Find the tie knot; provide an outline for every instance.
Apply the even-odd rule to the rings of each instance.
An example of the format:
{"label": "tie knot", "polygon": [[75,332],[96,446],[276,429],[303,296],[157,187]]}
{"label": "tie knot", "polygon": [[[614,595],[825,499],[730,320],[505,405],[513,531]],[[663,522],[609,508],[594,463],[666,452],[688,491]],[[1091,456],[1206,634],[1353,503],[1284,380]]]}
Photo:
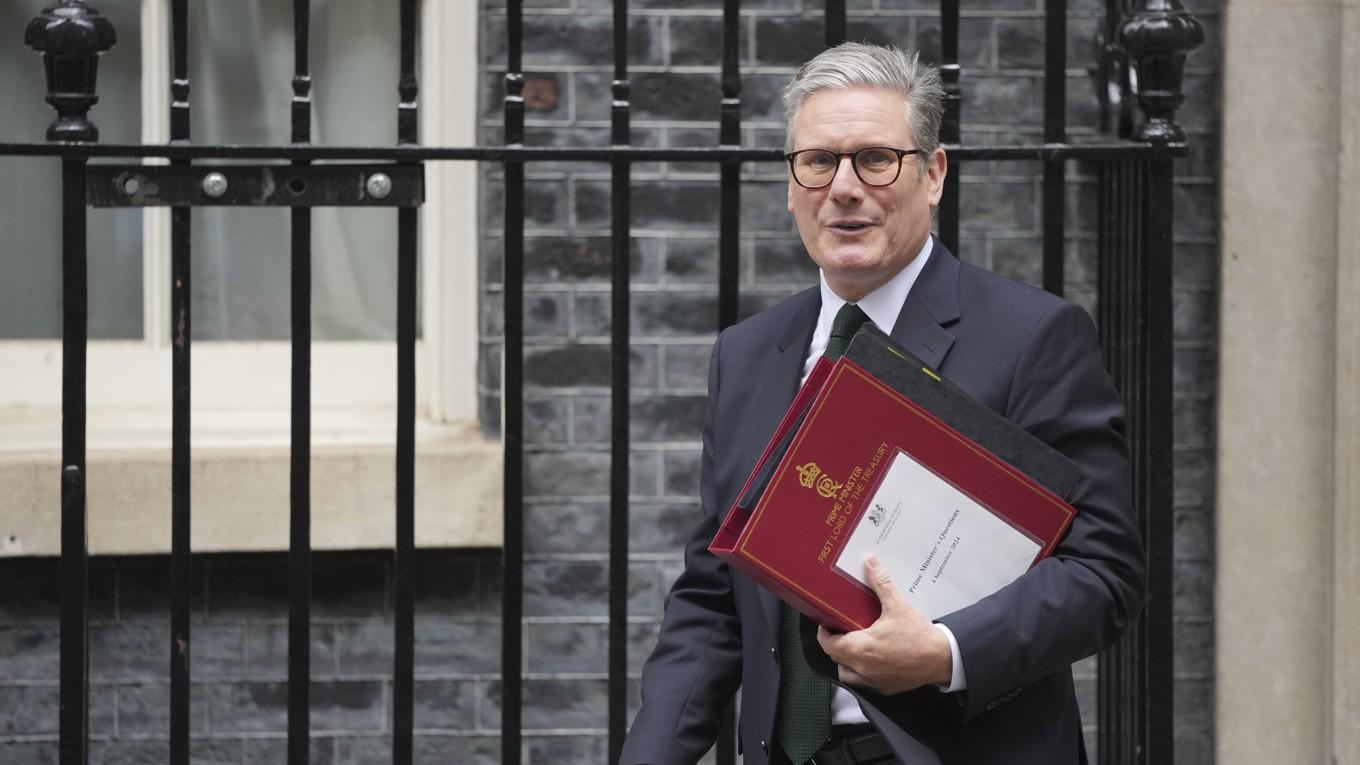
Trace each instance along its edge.
{"label": "tie knot", "polygon": [[858,305],[851,303],[846,303],[839,310],[833,321],[825,355],[829,360],[834,360],[843,355],[855,333],[870,319]]}

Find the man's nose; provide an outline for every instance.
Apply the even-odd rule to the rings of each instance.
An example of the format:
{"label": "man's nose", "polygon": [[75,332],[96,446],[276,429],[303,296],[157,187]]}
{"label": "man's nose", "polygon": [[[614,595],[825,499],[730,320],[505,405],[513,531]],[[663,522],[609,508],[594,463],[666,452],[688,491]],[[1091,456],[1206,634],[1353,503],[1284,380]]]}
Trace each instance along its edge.
{"label": "man's nose", "polygon": [[838,203],[842,204],[853,203],[862,199],[864,192],[863,184],[856,173],[851,155],[839,158],[839,164],[829,189],[829,196]]}

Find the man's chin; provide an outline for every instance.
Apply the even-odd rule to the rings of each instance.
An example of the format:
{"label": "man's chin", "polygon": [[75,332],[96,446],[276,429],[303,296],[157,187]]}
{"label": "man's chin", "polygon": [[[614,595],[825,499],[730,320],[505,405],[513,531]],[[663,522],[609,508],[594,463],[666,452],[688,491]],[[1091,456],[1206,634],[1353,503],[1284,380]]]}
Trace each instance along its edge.
{"label": "man's chin", "polygon": [[821,262],[824,269],[850,274],[862,273],[874,270],[880,266],[883,260],[876,248],[864,247],[841,247],[824,249],[824,257]]}

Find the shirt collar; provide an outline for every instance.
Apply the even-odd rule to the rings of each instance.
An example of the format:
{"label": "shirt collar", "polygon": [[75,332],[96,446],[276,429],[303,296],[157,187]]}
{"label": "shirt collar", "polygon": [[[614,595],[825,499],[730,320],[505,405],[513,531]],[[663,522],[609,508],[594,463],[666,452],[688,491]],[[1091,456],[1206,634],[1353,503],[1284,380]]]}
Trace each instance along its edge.
{"label": "shirt collar", "polygon": [[[911,262],[888,281],[856,302],[873,323],[886,334],[891,334],[906,298],[923,269],[933,249],[933,237],[928,236],[921,250]],[[825,327],[828,332],[835,315],[846,302],[829,287],[824,274],[819,272],[821,305],[818,321],[818,331]]]}

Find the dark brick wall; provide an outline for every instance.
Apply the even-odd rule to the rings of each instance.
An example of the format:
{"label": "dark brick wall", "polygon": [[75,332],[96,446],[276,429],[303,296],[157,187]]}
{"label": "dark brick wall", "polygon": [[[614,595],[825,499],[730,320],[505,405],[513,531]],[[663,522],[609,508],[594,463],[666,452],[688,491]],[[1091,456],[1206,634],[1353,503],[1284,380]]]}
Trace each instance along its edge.
{"label": "dark brick wall", "polygon": [[[529,167],[526,255],[526,391],[525,748],[528,763],[599,763],[605,759],[609,398],[609,169],[590,163],[547,163]],[[641,163],[634,167],[633,225],[630,663],[635,674],[653,642],[664,593],[682,565],[679,551],[697,510],[698,444],[709,350],[716,325],[717,174],[701,163]],[[1217,262],[1218,0],[1187,0],[1209,30],[1209,44],[1191,60],[1183,118],[1192,133],[1192,155],[1178,164],[1175,253],[1176,685],[1178,763],[1213,762],[1212,446]],[[286,659],[285,556],[206,557],[197,567],[194,615],[194,722],[196,762],[281,762],[284,742]],[[499,760],[499,570],[495,554],[448,551],[423,554],[416,630],[418,759],[425,762],[491,763]],[[384,762],[390,743],[391,606],[389,558],[378,553],[318,554],[313,634],[314,762]],[[91,649],[93,763],[164,762],[167,745],[168,597],[165,558],[97,560],[93,566]],[[654,146],[708,146],[717,143],[719,0],[635,0],[629,31],[634,104],[633,143]],[[609,132],[610,3],[605,0],[539,0],[525,14],[531,145],[607,145]],[[0,560],[0,763],[47,763],[56,757],[57,575],[54,560]],[[984,143],[1035,141],[1040,136],[1042,21],[1041,0],[970,0],[963,5],[964,139]],[[1038,168],[1032,164],[974,163],[961,167],[964,217],[961,257],[1030,282],[1039,278]],[[794,65],[817,51],[821,35],[817,0],[758,0],[742,4],[744,145],[782,145],[777,92]],[[782,169],[747,164],[742,194],[741,307],[747,315],[816,280],[785,211]],[[502,300],[499,172],[487,165],[482,176],[481,351],[478,370],[485,430],[497,433]],[[931,60],[939,57],[935,0],[851,0],[850,37],[918,46]],[[1067,293],[1089,307],[1094,299],[1093,168],[1070,165]],[[1103,1],[1069,0],[1069,118],[1073,137],[1091,136],[1097,115],[1085,73]],[[483,13],[482,144],[497,144],[504,59],[504,5],[491,0]],[[1089,735],[1094,733],[1094,661],[1076,669]]]}
{"label": "dark brick wall", "polygon": [[[547,162],[529,167],[525,269],[529,548],[536,566],[576,566],[591,587],[561,619],[603,613],[608,466],[609,204],[607,166]],[[679,549],[696,510],[696,481],[705,369],[716,320],[718,188],[716,167],[699,163],[641,163],[632,170],[632,518],[635,650],[645,648],[665,588],[680,566]],[[1192,154],[1177,165],[1175,266],[1176,630],[1177,754],[1182,763],[1212,763],[1212,404],[1216,294],[1218,0],[1187,2],[1207,27],[1209,43],[1191,61],[1183,120],[1192,135]],[[632,3],[629,46],[635,146],[709,146],[717,144],[721,23],[719,0],[650,0]],[[610,4],[601,0],[544,0],[525,12],[529,145],[604,145],[609,141]],[[1037,142],[1041,139],[1043,21],[1041,0],[980,0],[962,3],[963,139],[971,143]],[[986,162],[962,165],[962,258],[1025,281],[1038,282],[1041,261],[1039,168],[1031,163]],[[743,145],[782,146],[778,91],[796,65],[821,48],[820,3],[813,0],[744,2],[741,23]],[[742,311],[747,315],[816,280],[787,214],[782,167],[750,164],[743,168],[741,266]],[[483,413],[489,433],[496,430],[501,299],[501,189],[497,167],[483,172]],[[851,0],[849,38],[918,47],[928,60],[939,61],[940,31],[935,0]],[[1095,168],[1073,163],[1068,169],[1067,294],[1090,309],[1095,303]],[[1068,31],[1069,134],[1076,140],[1095,135],[1099,114],[1088,74],[1105,5],[1102,0],[1070,0]],[[488,2],[483,24],[483,144],[502,141],[501,102],[505,56],[503,3]],[[1076,668],[1089,737],[1095,735],[1095,661]],[[589,645],[594,666],[603,667],[604,643]]]}
{"label": "dark brick wall", "polygon": [[1175,200],[1174,311],[1175,362],[1173,371],[1175,476],[1174,517],[1175,528],[1174,575],[1176,753],[1178,763],[1214,763],[1214,604],[1213,600],[1215,391],[1217,375],[1219,138],[1221,48],[1219,44],[1223,3],[1218,0],[1190,0],[1184,4],[1203,22],[1207,44],[1188,61],[1186,84],[1188,100],[1182,116],[1191,140],[1190,155],[1177,163],[1177,192]]}
{"label": "dark brick wall", "polygon": [[[236,765],[284,762],[287,723],[287,559],[285,554],[208,556],[195,563],[191,620],[193,761]],[[415,639],[417,752],[421,762],[493,763],[499,761],[500,571],[496,555],[442,550],[420,554]],[[382,762],[390,758],[393,640],[390,554],[361,553],[316,553],[313,588],[311,642],[312,763],[330,765]],[[168,761],[169,569],[166,557],[95,559],[90,572],[90,726],[92,763],[162,763]],[[56,761],[59,580],[57,561],[50,559],[0,560],[0,761],[9,765],[46,764]],[[550,690],[527,695],[526,721],[543,720],[547,711],[573,707],[549,696]],[[547,646],[530,661],[551,661],[555,649]]]}

